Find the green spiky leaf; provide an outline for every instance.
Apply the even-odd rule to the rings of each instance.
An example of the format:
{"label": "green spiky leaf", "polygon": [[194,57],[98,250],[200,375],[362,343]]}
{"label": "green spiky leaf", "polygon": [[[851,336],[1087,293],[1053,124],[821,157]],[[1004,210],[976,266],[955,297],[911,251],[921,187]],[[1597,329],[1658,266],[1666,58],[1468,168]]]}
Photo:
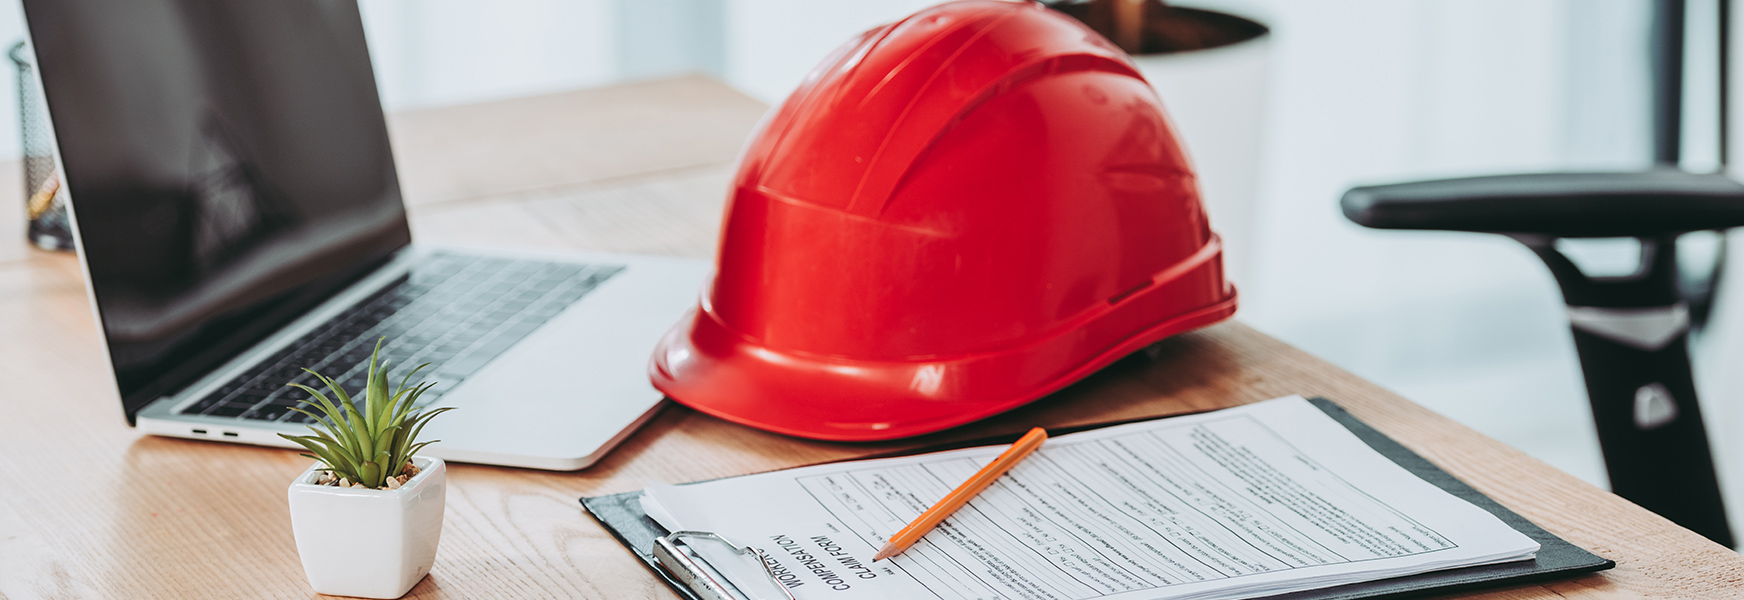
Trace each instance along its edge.
{"label": "green spiky leaf", "polygon": [[375,461],[364,461],[360,466],[359,474],[361,482],[367,487],[380,487],[382,484],[382,472],[380,467]]}
{"label": "green spiky leaf", "polygon": [[411,383],[413,377],[430,365],[419,365],[401,378],[397,387],[389,388],[389,361],[379,360],[385,337],[377,341],[367,364],[368,372],[364,388],[353,396],[334,380],[310,369],[303,369],[318,379],[332,395],[296,382],[286,384],[304,391],[309,397],[290,409],[314,419],[320,427],[310,426],[311,435],[278,434],[309,451],[307,456],[322,463],[322,469],[336,476],[374,488],[382,487],[388,478],[400,476],[407,462],[420,450],[435,441],[420,442],[416,439],[430,419],[453,408],[447,407],[428,410],[417,405],[418,400],[435,382]]}

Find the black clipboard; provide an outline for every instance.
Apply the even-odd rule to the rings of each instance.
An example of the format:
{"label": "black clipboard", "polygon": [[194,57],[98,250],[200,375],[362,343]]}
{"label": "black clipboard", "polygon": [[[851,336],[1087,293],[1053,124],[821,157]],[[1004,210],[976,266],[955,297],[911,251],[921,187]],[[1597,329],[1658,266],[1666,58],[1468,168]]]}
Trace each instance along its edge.
{"label": "black clipboard", "polygon": [[[1267,600],[1321,600],[1394,599],[1446,593],[1511,584],[1522,584],[1561,578],[1613,568],[1615,563],[1576,546],[1548,532],[1462,482],[1324,398],[1310,398],[1310,402],[1384,456],[1428,482],[1495,515],[1506,524],[1541,544],[1541,548],[1533,560],[1461,568],[1271,596]],[[669,533],[641,511],[639,491],[579,499],[586,510],[679,595],[690,600],[704,600],[701,595],[687,587],[658,565],[652,552],[657,539]],[[944,447],[922,449],[901,454],[921,454],[959,448],[1011,442],[1014,438],[967,441]],[[1129,421],[1050,431],[1051,436],[1131,422]]]}

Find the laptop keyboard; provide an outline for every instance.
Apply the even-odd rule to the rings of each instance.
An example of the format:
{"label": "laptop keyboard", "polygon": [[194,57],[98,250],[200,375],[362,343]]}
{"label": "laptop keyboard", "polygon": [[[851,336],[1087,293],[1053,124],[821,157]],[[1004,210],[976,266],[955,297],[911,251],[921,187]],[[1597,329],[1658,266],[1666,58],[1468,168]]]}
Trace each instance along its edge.
{"label": "laptop keyboard", "polygon": [[335,380],[360,402],[370,356],[378,339],[385,336],[380,358],[391,361],[390,388],[416,365],[431,363],[408,384],[429,380],[437,384],[419,398],[421,403],[432,402],[624,268],[620,266],[566,263],[435,253],[413,266],[406,275],[273,354],[213,392],[182,409],[182,414],[303,423],[312,419],[291,409],[310,395],[285,383],[297,382],[322,391],[335,400],[320,381],[301,369],[308,367]]}

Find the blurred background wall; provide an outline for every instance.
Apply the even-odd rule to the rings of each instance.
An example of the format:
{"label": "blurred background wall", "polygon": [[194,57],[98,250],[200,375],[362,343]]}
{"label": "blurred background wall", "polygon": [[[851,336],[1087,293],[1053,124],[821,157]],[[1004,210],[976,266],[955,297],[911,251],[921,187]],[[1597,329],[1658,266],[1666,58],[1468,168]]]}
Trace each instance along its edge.
{"label": "blurred background wall", "polygon": [[[1605,481],[1558,292],[1539,261],[1519,245],[1494,235],[1373,232],[1348,224],[1338,212],[1337,198],[1350,185],[1431,177],[1549,170],[1641,168],[1650,160],[1646,51],[1648,11],[1646,0],[1204,0],[1182,3],[1220,8],[1258,18],[1273,28],[1249,230],[1241,241],[1241,320],[1595,483]],[[854,34],[932,3],[924,0],[360,0],[385,107],[392,111],[513,97],[693,72],[707,73],[764,102],[778,103],[819,59]],[[1734,512],[1744,509],[1744,445],[1731,442],[1744,427],[1744,309],[1744,290],[1724,288],[1712,327],[1696,341],[1697,373]],[[1686,89],[1685,167],[1715,169],[1718,106],[1712,85],[1698,83]],[[1709,74],[1716,68],[1712,19],[1716,0],[1691,0],[1686,69]],[[23,39],[22,16],[14,3],[0,4],[0,41]],[[0,117],[0,160],[18,157],[17,120]],[[0,97],[0,110],[15,115],[16,93]]]}

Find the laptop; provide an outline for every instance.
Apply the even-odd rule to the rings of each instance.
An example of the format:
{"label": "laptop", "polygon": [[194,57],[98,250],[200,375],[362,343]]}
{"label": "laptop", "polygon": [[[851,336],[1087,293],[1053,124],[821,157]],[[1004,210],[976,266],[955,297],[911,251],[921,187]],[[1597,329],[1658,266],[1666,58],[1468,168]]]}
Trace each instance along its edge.
{"label": "laptop", "polygon": [[379,340],[397,378],[418,364],[430,364],[415,380],[437,381],[422,403],[459,409],[430,422],[428,454],[455,461],[556,470],[587,468],[658,411],[663,399],[648,380],[647,362],[659,337],[693,305],[710,267],[700,260],[413,245],[357,4],[352,0],[25,0],[24,7],[57,143],[80,255],[125,414],[144,433],[181,438],[290,447],[277,433],[308,433],[309,418],[291,409],[307,396],[286,382],[322,387],[301,369],[312,368],[355,391],[361,388],[369,355]]}

